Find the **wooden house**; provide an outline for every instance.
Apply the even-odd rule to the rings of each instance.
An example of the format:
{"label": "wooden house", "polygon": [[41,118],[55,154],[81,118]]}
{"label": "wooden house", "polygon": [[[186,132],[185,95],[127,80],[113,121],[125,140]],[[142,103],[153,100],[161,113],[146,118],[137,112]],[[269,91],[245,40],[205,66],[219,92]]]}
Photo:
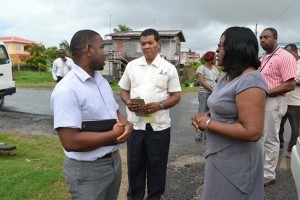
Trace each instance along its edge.
{"label": "wooden house", "polygon": [[[107,54],[107,62],[106,67],[112,67],[111,72],[115,72],[114,77],[119,78],[122,74],[128,62],[139,57],[143,56],[140,44],[140,35],[142,31],[131,31],[127,32],[119,32],[107,34],[106,37],[109,36],[111,37],[111,40],[107,40],[105,50]],[[181,42],[185,42],[184,36],[181,30],[161,30],[157,32],[159,32],[160,36],[161,47],[160,51],[160,55],[176,66],[179,66],[180,62],[180,56]]]}

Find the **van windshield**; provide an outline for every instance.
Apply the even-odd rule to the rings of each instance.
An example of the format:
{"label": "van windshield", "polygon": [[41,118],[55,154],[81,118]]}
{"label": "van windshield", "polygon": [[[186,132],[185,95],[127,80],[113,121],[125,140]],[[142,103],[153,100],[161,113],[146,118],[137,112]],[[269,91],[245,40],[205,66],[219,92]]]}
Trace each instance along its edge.
{"label": "van windshield", "polygon": [[6,50],[4,46],[2,45],[0,45],[0,64],[6,64],[10,63],[10,59],[9,58]]}

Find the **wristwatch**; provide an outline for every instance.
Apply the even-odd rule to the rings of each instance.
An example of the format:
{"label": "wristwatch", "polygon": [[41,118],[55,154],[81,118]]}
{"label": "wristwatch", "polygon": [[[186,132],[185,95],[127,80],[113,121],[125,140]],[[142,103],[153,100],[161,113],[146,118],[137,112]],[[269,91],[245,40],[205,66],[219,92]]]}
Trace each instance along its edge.
{"label": "wristwatch", "polygon": [[164,106],[162,102],[160,102],[160,109],[164,109],[165,106]]}

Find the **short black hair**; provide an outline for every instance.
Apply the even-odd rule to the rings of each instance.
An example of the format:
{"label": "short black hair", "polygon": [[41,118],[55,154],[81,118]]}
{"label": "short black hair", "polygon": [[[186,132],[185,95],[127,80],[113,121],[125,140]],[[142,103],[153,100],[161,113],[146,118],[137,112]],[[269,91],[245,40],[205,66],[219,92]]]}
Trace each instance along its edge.
{"label": "short black hair", "polygon": [[156,42],[160,41],[160,36],[158,32],[159,31],[157,31],[154,29],[147,29],[143,31],[142,32],[140,36],[140,38],[143,36],[148,36],[153,35]]}
{"label": "short black hair", "polygon": [[297,53],[298,51],[297,46],[294,44],[291,43],[287,45],[283,48],[286,49],[287,49],[289,46],[291,50]]}
{"label": "short black hair", "polygon": [[76,32],[72,38],[70,43],[71,53],[72,51],[72,56],[75,57],[81,54],[83,48],[84,49],[86,45],[86,44],[92,41],[95,37],[96,36],[100,34],[92,30],[81,30],[77,32]]}
{"label": "short black hair", "polygon": [[278,37],[278,33],[277,33],[276,29],[275,29],[271,27],[264,29],[264,31],[269,30],[272,34],[273,36],[277,38]]}
{"label": "short black hair", "polygon": [[225,37],[224,44],[224,49],[225,53],[224,57],[222,70],[227,73],[227,77],[231,80],[241,75],[248,67],[252,67],[258,69],[261,63],[258,57],[258,50],[259,52],[258,42],[256,37],[251,29],[244,27],[231,27],[226,29],[224,33],[221,35]]}
{"label": "short black hair", "polygon": [[58,54],[60,51],[64,51],[62,52],[66,53],[66,50],[62,48],[61,48],[57,50]]}

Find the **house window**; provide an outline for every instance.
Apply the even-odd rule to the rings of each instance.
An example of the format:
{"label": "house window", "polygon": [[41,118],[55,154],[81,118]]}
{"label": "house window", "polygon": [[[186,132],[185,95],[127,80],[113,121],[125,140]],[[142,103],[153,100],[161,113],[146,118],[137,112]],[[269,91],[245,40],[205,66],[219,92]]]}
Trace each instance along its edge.
{"label": "house window", "polygon": [[15,46],[15,50],[20,51],[21,51],[21,44],[16,44]]}

